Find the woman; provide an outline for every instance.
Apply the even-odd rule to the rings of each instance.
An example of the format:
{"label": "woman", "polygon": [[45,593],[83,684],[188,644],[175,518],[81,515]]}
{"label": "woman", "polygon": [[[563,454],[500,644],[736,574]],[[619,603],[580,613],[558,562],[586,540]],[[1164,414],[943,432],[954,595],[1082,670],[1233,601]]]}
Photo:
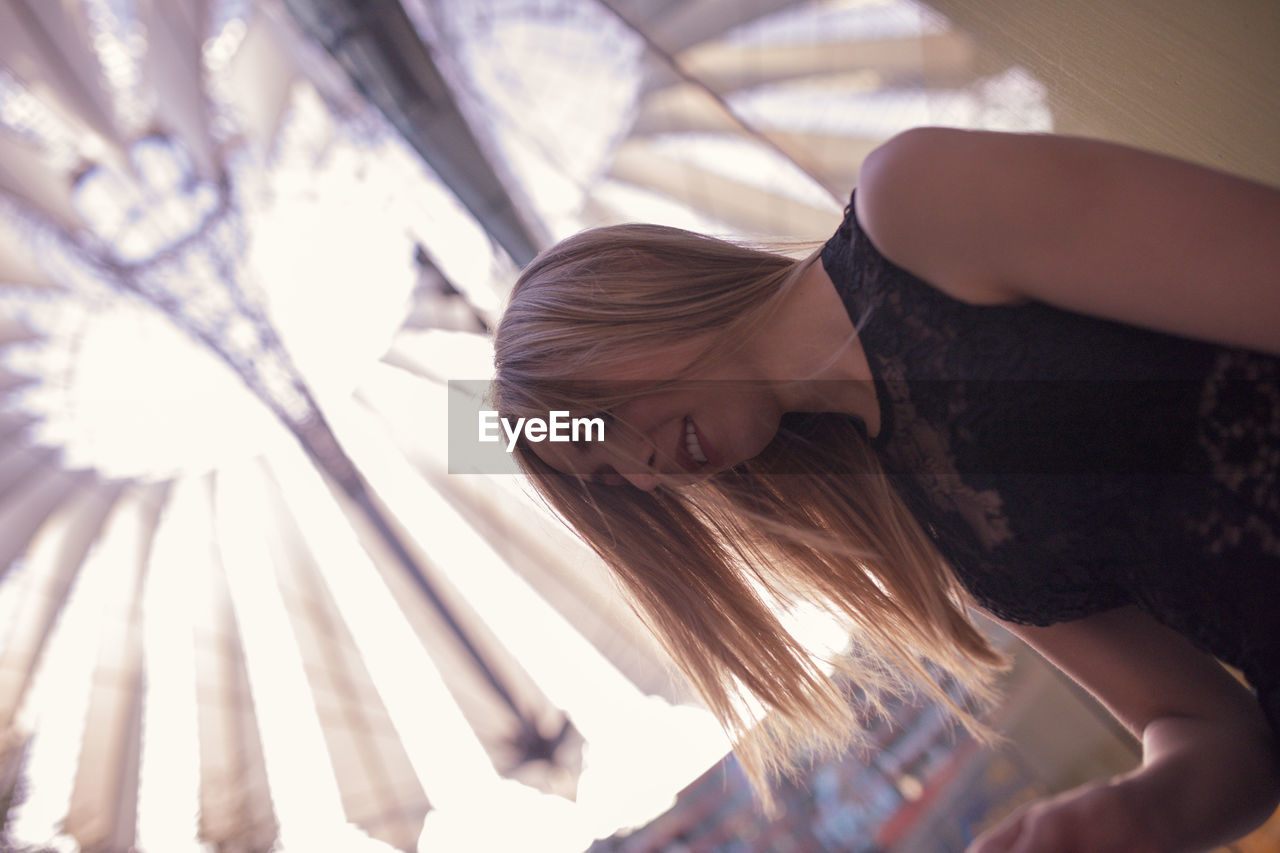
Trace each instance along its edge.
{"label": "woman", "polygon": [[[968,606],[986,610],[1097,696],[1143,743],[1141,768],[1025,808],[974,844],[977,852],[1199,850],[1234,839],[1267,818],[1280,795],[1280,192],[1187,163],[1102,142],[1071,138],[922,128],[895,137],[868,157],[843,225],[821,250],[801,262],[669,229],[628,225],[580,234],[543,254],[522,273],[496,337],[495,404],[504,416],[543,416],[556,409],[608,415],[604,442],[518,443],[518,458],[544,496],[610,564],[651,626],[732,733],[749,773],[787,767],[801,745],[842,743],[856,727],[846,699],[783,629],[764,601],[822,601],[853,629],[854,651],[840,666],[865,699],[921,689],[981,734],[981,722],[951,698],[953,682],[983,698],[1004,662],[965,616]],[[754,729],[747,708],[755,700],[773,713]],[[1238,683],[1210,655],[1240,668],[1253,690]]]}

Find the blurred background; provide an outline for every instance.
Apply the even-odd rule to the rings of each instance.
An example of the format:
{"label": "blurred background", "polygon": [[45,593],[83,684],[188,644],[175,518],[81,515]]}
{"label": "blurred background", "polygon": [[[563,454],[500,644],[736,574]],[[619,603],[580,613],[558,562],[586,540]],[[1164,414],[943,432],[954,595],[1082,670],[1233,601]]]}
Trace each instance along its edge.
{"label": "blurred background", "polygon": [[[1280,185],[1280,9],[1274,2],[890,0],[0,0],[0,850],[117,851],[788,851],[955,850],[1021,802],[1136,763],[1138,751],[1088,699],[1021,650],[999,718],[1010,744],[988,751],[948,732],[934,709],[904,707],[874,731],[875,753],[827,760],[782,792],[783,814],[771,822],[755,813],[725,739],[633,617],[594,558],[528,495],[518,476],[450,473],[445,447],[449,381],[489,376],[489,336],[518,268],[555,240],[588,226],[641,219],[743,238],[825,240],[836,228],[864,154],[897,131],[921,124],[1081,134],[1128,142]],[[841,645],[820,622],[790,614],[817,650]],[[1280,851],[1274,823],[1235,848]]]}

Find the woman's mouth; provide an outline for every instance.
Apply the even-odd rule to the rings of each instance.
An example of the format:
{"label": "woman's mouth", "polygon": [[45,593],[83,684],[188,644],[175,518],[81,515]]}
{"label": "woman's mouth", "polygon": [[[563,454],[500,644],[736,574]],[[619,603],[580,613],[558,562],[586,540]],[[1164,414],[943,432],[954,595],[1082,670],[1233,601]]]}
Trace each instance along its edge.
{"label": "woman's mouth", "polygon": [[692,460],[699,465],[707,463],[708,459],[701,445],[697,431],[691,417],[686,416],[684,421],[685,433],[685,449]]}

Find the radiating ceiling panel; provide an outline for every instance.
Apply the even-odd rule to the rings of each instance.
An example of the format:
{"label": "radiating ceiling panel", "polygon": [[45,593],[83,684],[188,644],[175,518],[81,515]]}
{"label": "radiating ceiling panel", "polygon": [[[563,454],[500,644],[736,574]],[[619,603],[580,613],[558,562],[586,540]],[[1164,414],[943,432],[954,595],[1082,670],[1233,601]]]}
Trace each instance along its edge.
{"label": "radiating ceiling panel", "polygon": [[0,0],[0,62],[29,88],[74,125],[91,129],[117,146],[123,147],[125,140],[116,122],[114,102],[110,88],[104,81],[82,4],[65,0]]}
{"label": "radiating ceiling panel", "polygon": [[743,127],[706,88],[689,82],[673,81],[669,85],[648,93],[638,106],[637,113],[631,127],[632,136],[678,132],[702,133],[707,132],[740,133]]}
{"label": "radiating ceiling panel", "polygon": [[901,85],[906,80],[916,85],[949,86],[973,79],[976,51],[971,39],[958,31],[888,39],[774,45],[714,43],[700,45],[681,54],[678,59],[682,69],[719,94],[726,95],[745,89],[854,72],[873,72],[888,85]]}
{"label": "radiating ceiling panel", "polygon": [[[29,478],[24,488],[12,490],[0,500],[0,580],[10,570],[14,561],[22,556],[44,523],[63,502],[76,495],[78,490],[93,481],[92,475],[86,471],[69,472],[57,467],[49,467],[38,476]],[[0,701],[0,708],[7,707]]]}
{"label": "radiating ceiling panel", "polygon": [[12,224],[0,216],[0,287],[15,285],[53,289],[61,287],[36,261],[26,240],[22,238]]}
{"label": "radiating ceiling panel", "polygon": [[825,186],[842,198],[851,192],[857,183],[858,173],[864,158],[884,141],[880,139],[860,137],[856,135],[805,131],[767,130],[763,134],[782,149],[788,152]]}
{"label": "radiating ceiling panel", "polygon": [[210,24],[210,0],[140,0],[138,12],[147,33],[144,79],[156,97],[155,124],[183,140],[198,175],[210,182],[220,177],[222,169],[215,141],[212,136],[209,98],[206,92],[203,48]]}
{"label": "radiating ceiling panel", "polygon": [[362,834],[346,820],[335,768],[326,745],[320,711],[308,685],[307,656],[290,626],[290,605],[272,570],[261,478],[252,459],[221,467],[214,488],[214,522],[222,568],[243,651],[244,666],[262,746],[266,778],[283,846],[299,849],[334,848],[358,850]]}
{"label": "radiating ceiling panel", "polygon": [[192,589],[192,638],[194,645],[196,703],[201,773],[199,789],[199,837],[219,849],[254,851],[270,849],[277,841],[279,828],[269,790],[259,724],[245,666],[245,653],[223,570],[224,559],[213,523],[214,476],[210,475],[198,483],[198,492],[185,495],[193,505],[189,511],[190,560],[188,567]]}
{"label": "radiating ceiling panel", "polygon": [[141,591],[145,581],[154,533],[167,496],[167,485],[131,488],[117,504],[97,548],[95,560],[111,561],[112,581],[104,600],[100,600],[100,632],[96,639],[97,659],[91,675],[90,696],[72,796],[61,828],[86,850],[122,850],[132,845],[136,834],[138,776],[143,728],[143,673]]}
{"label": "radiating ceiling panel", "polygon": [[634,21],[644,27],[656,43],[669,52],[676,54],[691,46],[727,33],[737,27],[797,5],[797,0],[709,0],[660,4],[647,4],[630,0],[608,0],[625,15],[632,7],[641,12]]}
{"label": "radiating ceiling panel", "polygon": [[12,440],[0,439],[0,500],[11,491],[24,488],[27,481],[57,469],[58,465],[57,452],[54,448],[33,447],[29,438],[23,435],[18,435]]}
{"label": "radiating ceiling panel", "polygon": [[990,60],[1023,67],[1045,86],[1057,131],[1104,138],[1161,151],[1280,186],[1280,159],[1275,156],[1280,120],[1276,94],[1280,89],[1280,5],[1268,0],[1239,0],[1209,5],[1190,0],[1138,0],[1103,5],[1082,0],[1035,0],[1013,4],[984,0],[926,0],[925,4],[974,37]]}
{"label": "radiating ceiling panel", "polygon": [[[69,232],[74,232],[83,227],[82,219],[73,203],[73,176],[47,162],[41,152],[28,143],[8,136],[0,135],[0,191],[10,195],[20,203],[28,206],[55,225]],[[20,255],[13,260],[1,262],[0,271],[7,279],[10,265],[18,283],[27,283],[24,279],[35,279],[34,283],[43,283],[44,279],[38,268]]]}
{"label": "radiating ceiling panel", "polygon": [[238,49],[223,73],[226,87],[242,114],[241,131],[260,158],[265,158],[271,150],[294,84],[300,75],[273,15],[257,7],[249,19],[246,33]]}
{"label": "radiating ceiling panel", "polygon": [[[894,131],[893,114],[880,119],[884,130],[854,127],[835,113],[875,108],[854,103],[851,95],[872,93],[925,103],[934,90],[947,110],[1003,65],[981,63],[973,38],[924,8],[907,2],[727,2],[723,0],[671,3],[660,0],[612,0],[598,5],[611,14],[596,21],[614,38],[631,36],[641,47],[634,71],[638,78],[634,108],[617,114],[614,142],[583,188],[582,224],[666,216],[642,197],[654,193],[690,210],[706,222],[755,237],[816,239],[831,233],[865,154]],[[548,159],[573,156],[574,140],[544,129],[511,104],[520,103],[514,82],[510,100],[493,99],[503,117],[494,120],[495,132],[511,138],[511,148],[549,150]],[[713,137],[750,143],[774,159],[778,176],[761,179],[761,158],[739,166],[740,179],[728,165],[710,170],[697,159],[671,155],[682,139],[692,148]],[[563,76],[590,73],[582,53],[548,43],[542,56],[536,50],[506,59],[502,71],[475,71],[474,81],[520,77],[518,68],[560,63]],[[452,23],[448,32],[481,43],[505,43],[494,31],[517,26],[467,5],[444,4],[439,17]],[[567,3],[541,9],[548,19],[564,18],[567,26],[584,26],[589,8]],[[919,107],[898,104],[902,127],[918,122]],[[769,102],[785,102],[791,92],[794,106],[786,115],[769,108]],[[641,190],[625,198],[612,190],[621,184]],[[641,138],[662,136],[664,145],[652,145]],[[623,20],[620,32],[604,24]],[[826,196],[831,204],[802,199]],[[632,82],[616,71],[623,86]],[[776,14],[778,27],[766,25]]]}
{"label": "radiating ceiling panel", "polygon": [[[484,674],[477,670],[453,633],[398,564],[398,560],[342,494],[333,493],[402,612],[406,615],[421,645],[427,649],[457,705],[488,753],[488,759],[499,773],[539,789],[571,798],[576,790],[582,739],[569,727],[553,761],[522,761],[523,732]],[[418,562],[431,570],[433,585],[500,681],[514,704],[522,709],[543,738],[557,738],[568,722],[552,704],[483,620],[433,565],[434,561],[414,542],[415,535],[430,536],[429,531],[443,530],[426,517],[417,516],[407,530],[401,522],[394,522]]]}
{"label": "radiating ceiling panel", "polygon": [[258,472],[268,513],[265,531],[272,564],[299,648],[347,818],[372,836],[403,850],[414,846],[430,806],[410,760],[341,613],[316,566],[304,532],[288,508],[268,470]]}
{"label": "radiating ceiling panel", "polygon": [[334,491],[295,446],[272,453],[267,462],[290,511],[308,531],[316,566],[338,606],[409,756],[419,781],[433,805],[449,806],[498,777],[480,737],[463,715],[412,624],[417,611],[403,608],[394,589],[381,580],[385,571],[403,579],[403,570],[376,538],[359,539],[359,517],[346,514],[341,493]]}
{"label": "radiating ceiling panel", "polygon": [[0,349],[10,344],[37,340],[41,336],[17,318],[0,316]]}
{"label": "radiating ceiling panel", "polygon": [[183,478],[171,481],[150,551],[140,598],[143,662],[142,733],[137,792],[137,833],[132,846],[145,851],[192,851],[196,849],[201,813],[199,797],[202,768],[200,745],[195,635],[192,622],[195,608],[204,604],[197,565],[210,560],[208,535],[199,535],[208,493],[198,478]]}
{"label": "radiating ceiling panel", "polygon": [[20,412],[0,412],[0,440],[11,441],[23,440],[28,429],[34,424],[38,422],[38,418],[30,413]]}
{"label": "radiating ceiling panel", "polygon": [[688,205],[704,215],[725,223],[741,232],[759,237],[810,239],[825,239],[832,230],[833,211],[781,196],[760,187],[724,175],[666,153],[646,140],[633,137],[616,150],[609,174],[611,178],[661,192]]}
{"label": "radiating ceiling panel", "polygon": [[7,395],[39,383],[39,377],[24,373],[16,373],[4,367],[0,367],[0,401]]}
{"label": "radiating ceiling panel", "polygon": [[[20,597],[20,604],[13,608],[11,622],[3,627],[3,641],[0,645],[0,732],[23,726],[19,718],[34,674],[40,664],[46,645],[84,562],[123,488],[118,484],[103,484],[84,476],[74,477],[53,469],[20,494],[8,496],[0,506],[0,527],[11,549],[20,542],[25,577],[21,590],[12,593]],[[25,510],[21,517],[7,511],[16,503]],[[30,732],[20,730],[19,735],[25,737]]]}
{"label": "radiating ceiling panel", "polygon": [[548,241],[542,224],[525,213],[519,199],[504,185],[505,167],[491,157],[486,145],[481,145],[431,53],[416,32],[411,20],[397,0],[284,0],[307,35],[323,46],[346,71],[359,90],[383,113],[518,265],[529,262]]}

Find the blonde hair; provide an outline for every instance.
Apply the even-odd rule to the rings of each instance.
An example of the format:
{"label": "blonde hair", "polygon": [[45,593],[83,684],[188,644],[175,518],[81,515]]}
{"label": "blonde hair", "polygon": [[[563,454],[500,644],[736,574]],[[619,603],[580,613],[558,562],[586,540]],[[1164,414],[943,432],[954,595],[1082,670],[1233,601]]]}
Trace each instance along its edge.
{"label": "blonde hair", "polygon": [[[759,456],[695,485],[646,491],[600,484],[553,469],[521,441],[516,458],[542,496],[611,567],[637,610],[732,737],[741,763],[767,805],[767,776],[796,769],[812,750],[842,748],[859,739],[865,724],[853,702],[780,622],[772,602],[816,604],[841,618],[853,635],[851,652],[832,662],[870,712],[880,711],[885,700],[922,694],[938,702],[977,736],[992,736],[971,710],[950,695],[955,685],[980,702],[991,700],[994,677],[1006,663],[967,618],[964,593],[946,563],[887,480],[859,425],[847,415],[787,416],[774,439]],[[533,416],[559,407],[581,412],[608,409],[633,393],[583,381],[607,366],[635,360],[664,347],[706,338],[705,350],[695,364],[727,357],[770,317],[817,254],[800,260],[660,225],[623,225],[585,231],[540,254],[521,274],[496,334],[493,406],[505,417]],[[770,713],[757,725],[749,706],[755,701]]]}

